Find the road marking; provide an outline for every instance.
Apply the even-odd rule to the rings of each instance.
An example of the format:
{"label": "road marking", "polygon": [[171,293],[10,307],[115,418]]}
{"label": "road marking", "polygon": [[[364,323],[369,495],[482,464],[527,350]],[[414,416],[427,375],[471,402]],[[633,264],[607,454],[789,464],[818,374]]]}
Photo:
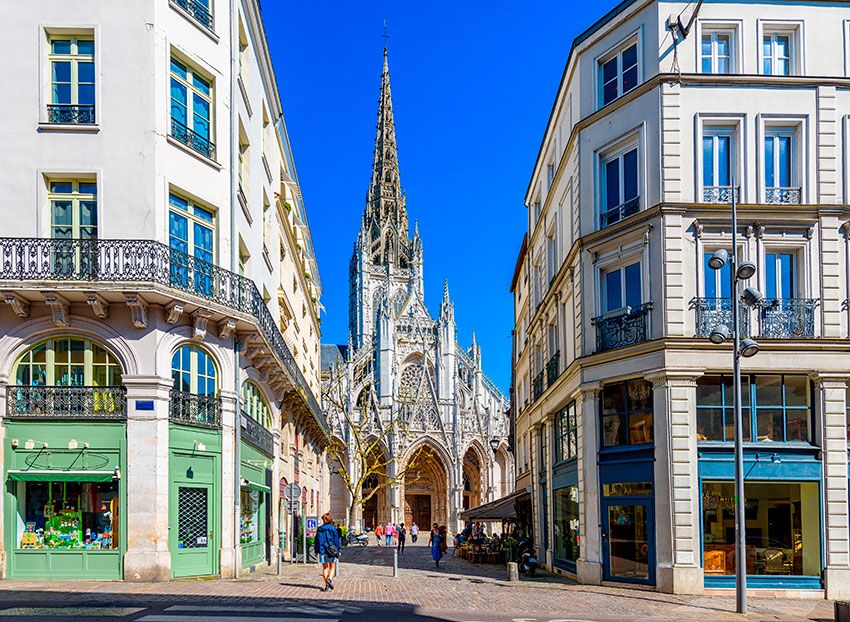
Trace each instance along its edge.
{"label": "road marking", "polygon": [[139,618],[137,622],[186,622],[190,619],[194,622],[339,622],[339,618],[332,618],[280,617],[271,617],[249,616],[238,615],[234,616],[193,616],[189,617],[182,615],[153,614]]}
{"label": "road marking", "polygon": [[88,606],[84,607],[17,607],[0,610],[0,616],[40,616],[107,617],[123,617],[144,611],[145,607],[107,607]]}
{"label": "road marking", "polygon": [[165,609],[166,612],[220,612],[224,613],[228,612],[241,613],[295,613],[308,615],[337,614],[342,614],[342,607],[296,606],[279,606],[245,605],[241,606],[237,605],[174,605]]}

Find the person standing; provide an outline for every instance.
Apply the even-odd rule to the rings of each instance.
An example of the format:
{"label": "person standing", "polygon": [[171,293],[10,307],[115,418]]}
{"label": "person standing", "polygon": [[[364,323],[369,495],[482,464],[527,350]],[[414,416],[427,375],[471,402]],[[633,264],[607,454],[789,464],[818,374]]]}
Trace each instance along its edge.
{"label": "person standing", "polygon": [[419,529],[415,521],[411,524],[410,531],[410,533],[413,545],[417,543]]}
{"label": "person standing", "polygon": [[393,526],[391,522],[388,522],[385,528],[385,543],[388,547],[392,545],[393,533]]}
{"label": "person standing", "polygon": [[374,530],[376,537],[378,547],[381,546],[381,543],[384,536],[384,529],[383,525],[379,524]]}
{"label": "person standing", "polygon": [[321,518],[323,524],[317,529],[314,547],[322,567],[322,575],[325,584],[321,591],[333,590],[334,586],[332,580],[336,562],[340,554],[341,540],[339,533],[333,523],[332,517],[330,513],[325,513]]}
{"label": "person standing", "polygon": [[397,546],[399,552],[403,553],[405,548],[406,535],[406,531],[404,523],[400,523],[397,532],[397,540],[398,542]]}
{"label": "person standing", "polygon": [[439,563],[443,553],[440,542],[440,536],[437,522],[436,524],[435,522],[430,533],[429,544],[431,551],[431,555],[435,562],[437,568],[439,568]]}

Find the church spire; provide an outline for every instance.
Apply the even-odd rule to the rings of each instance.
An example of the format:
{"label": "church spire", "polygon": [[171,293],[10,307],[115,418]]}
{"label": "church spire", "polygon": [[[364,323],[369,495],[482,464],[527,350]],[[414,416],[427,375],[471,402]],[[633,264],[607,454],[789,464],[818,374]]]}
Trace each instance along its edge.
{"label": "church spire", "polygon": [[410,260],[410,246],[405,198],[400,182],[398,158],[388,60],[388,49],[384,47],[381,80],[371,181],[367,197],[367,204],[364,216],[364,230],[369,232],[371,243],[369,257],[374,263],[381,264],[391,263],[399,267],[406,267]]}

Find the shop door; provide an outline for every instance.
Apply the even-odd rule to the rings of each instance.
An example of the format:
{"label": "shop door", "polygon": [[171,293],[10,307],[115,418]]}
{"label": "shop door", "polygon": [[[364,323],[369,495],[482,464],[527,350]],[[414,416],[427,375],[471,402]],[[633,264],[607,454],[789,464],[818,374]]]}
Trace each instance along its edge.
{"label": "shop door", "polygon": [[655,584],[654,554],[654,521],[651,501],[637,501],[633,499],[605,499],[602,504],[603,520],[602,538],[603,558],[603,576],[605,580]]}
{"label": "shop door", "polygon": [[215,553],[212,510],[212,487],[208,485],[193,485],[177,485],[177,525],[172,524],[170,532],[172,559],[172,575],[177,577],[211,575],[215,573]]}

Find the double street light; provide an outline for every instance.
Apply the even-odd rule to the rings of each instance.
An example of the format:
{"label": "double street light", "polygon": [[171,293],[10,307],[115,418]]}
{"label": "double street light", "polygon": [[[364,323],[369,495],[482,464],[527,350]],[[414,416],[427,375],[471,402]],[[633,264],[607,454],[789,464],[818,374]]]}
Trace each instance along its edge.
{"label": "double street light", "polygon": [[728,263],[730,270],[732,290],[731,328],[723,322],[713,327],[708,337],[711,343],[719,345],[732,338],[733,342],[733,381],[735,432],[734,444],[735,458],[735,544],[736,566],[736,604],[738,613],[747,613],[746,573],[745,495],[744,484],[743,435],[740,359],[754,356],[759,350],[759,343],[747,336],[740,338],[739,306],[742,302],[749,309],[759,304],[763,297],[762,293],[754,287],[747,287],[739,293],[739,285],[745,282],[756,274],[756,265],[748,261],[737,263],[737,211],[735,181],[732,175],[731,197],[732,217],[732,255],[722,249],[715,252],[708,261],[708,266],[714,270],[722,270]]}

